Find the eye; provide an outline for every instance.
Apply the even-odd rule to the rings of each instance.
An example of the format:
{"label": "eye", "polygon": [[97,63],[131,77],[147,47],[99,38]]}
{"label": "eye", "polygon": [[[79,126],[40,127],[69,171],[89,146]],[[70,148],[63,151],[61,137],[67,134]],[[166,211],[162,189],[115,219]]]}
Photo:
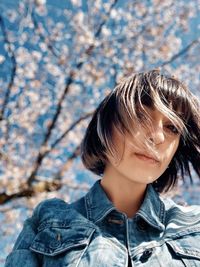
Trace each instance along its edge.
{"label": "eye", "polygon": [[167,130],[168,130],[172,133],[176,135],[180,134],[179,133],[178,129],[176,128],[177,127],[171,124],[167,124],[169,125],[166,125]]}

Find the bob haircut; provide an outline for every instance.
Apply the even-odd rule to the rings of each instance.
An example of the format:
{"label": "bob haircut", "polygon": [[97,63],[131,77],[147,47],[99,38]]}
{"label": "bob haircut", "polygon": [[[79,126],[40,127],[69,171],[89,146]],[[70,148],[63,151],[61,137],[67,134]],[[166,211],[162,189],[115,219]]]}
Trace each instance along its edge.
{"label": "bob haircut", "polygon": [[[90,122],[87,129],[81,145],[81,158],[84,165],[87,169],[98,175],[102,176],[108,160],[108,155],[116,155],[116,148],[113,142],[113,130],[117,129],[124,137],[127,132],[133,136],[138,124],[142,125],[144,129],[152,130],[152,124],[147,112],[145,112],[145,107],[156,109],[169,119],[175,130],[172,134],[180,134],[180,138],[179,145],[175,154],[168,167],[165,171],[157,180],[152,183],[153,187],[159,192],[166,192],[177,184],[180,177],[184,180],[187,175],[192,183],[191,166],[200,178],[200,106],[199,99],[192,94],[182,82],[175,78],[161,74],[159,70],[152,70],[147,72],[135,73],[121,81],[104,99],[96,109]],[[142,145],[148,149],[153,153],[152,142],[147,137]]]}

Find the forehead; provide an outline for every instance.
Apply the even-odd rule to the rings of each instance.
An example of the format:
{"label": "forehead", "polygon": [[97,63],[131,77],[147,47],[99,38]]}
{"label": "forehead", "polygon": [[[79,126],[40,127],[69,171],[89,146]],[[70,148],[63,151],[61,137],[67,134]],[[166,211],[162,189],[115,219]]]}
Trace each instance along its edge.
{"label": "forehead", "polygon": [[143,106],[144,110],[144,113],[149,114],[147,115],[154,119],[155,117],[155,119],[157,118],[167,120],[169,120],[164,114],[154,107]]}

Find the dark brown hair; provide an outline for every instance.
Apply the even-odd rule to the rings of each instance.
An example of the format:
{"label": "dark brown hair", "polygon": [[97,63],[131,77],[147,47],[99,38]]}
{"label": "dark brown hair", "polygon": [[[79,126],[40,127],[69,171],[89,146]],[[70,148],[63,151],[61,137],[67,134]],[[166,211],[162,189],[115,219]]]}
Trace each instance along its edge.
{"label": "dark brown hair", "polygon": [[[171,162],[165,171],[153,185],[156,190],[160,192],[169,190],[177,183],[179,175],[183,179],[188,175],[192,182],[191,165],[200,178],[200,106],[199,101],[188,89],[185,85],[176,78],[161,74],[159,70],[153,70],[147,72],[135,73],[121,81],[105,98],[100,104],[94,113],[86,131],[81,148],[81,155],[82,161],[86,168],[98,175],[103,175],[107,160],[107,154],[115,155],[116,150],[113,141],[113,128],[118,129],[123,135],[127,132],[134,135],[134,127],[141,122],[141,114],[145,119],[145,123],[144,127],[151,128],[151,122],[144,108],[146,106],[155,108],[164,114],[173,124],[181,136],[178,148]],[[144,145],[149,149],[152,149],[147,140]]]}

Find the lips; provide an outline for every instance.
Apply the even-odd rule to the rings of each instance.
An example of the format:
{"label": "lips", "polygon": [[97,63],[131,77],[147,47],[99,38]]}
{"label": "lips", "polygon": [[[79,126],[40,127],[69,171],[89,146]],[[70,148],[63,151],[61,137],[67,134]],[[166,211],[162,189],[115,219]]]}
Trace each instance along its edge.
{"label": "lips", "polygon": [[154,157],[147,154],[139,153],[135,153],[136,156],[140,159],[144,161],[150,162],[153,163],[159,163],[159,161],[156,157],[155,159]]}

